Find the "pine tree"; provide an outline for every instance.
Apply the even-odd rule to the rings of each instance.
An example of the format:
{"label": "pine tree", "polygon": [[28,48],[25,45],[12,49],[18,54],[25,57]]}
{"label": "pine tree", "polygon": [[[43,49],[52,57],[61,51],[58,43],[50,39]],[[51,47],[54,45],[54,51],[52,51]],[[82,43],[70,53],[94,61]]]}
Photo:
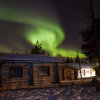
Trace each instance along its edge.
{"label": "pine tree", "polygon": [[41,54],[45,55],[45,51],[42,49],[42,45],[38,42],[38,39],[37,42],[34,46],[31,51],[31,54]]}
{"label": "pine tree", "polygon": [[96,19],[95,22],[95,32],[94,34],[93,27],[91,26],[83,32],[82,31],[82,36],[84,43],[81,48],[83,52],[84,52],[87,57],[87,59],[91,62],[95,61],[94,60],[94,58],[98,58],[97,48],[98,49],[100,49],[96,47],[100,47],[99,43],[100,39],[100,19]]}

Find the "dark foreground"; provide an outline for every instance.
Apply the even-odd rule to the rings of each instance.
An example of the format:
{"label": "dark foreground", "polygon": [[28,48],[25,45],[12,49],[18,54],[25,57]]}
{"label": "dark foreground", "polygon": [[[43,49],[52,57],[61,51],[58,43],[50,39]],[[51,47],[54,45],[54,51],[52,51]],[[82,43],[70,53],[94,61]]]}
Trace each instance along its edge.
{"label": "dark foreground", "polygon": [[33,89],[27,90],[18,90],[8,91],[4,91],[0,92],[0,100],[100,100],[100,93],[98,93],[96,92],[94,87],[80,86],[81,87],[76,86],[72,87],[61,87],[55,88],[39,89],[35,89],[31,90]]}

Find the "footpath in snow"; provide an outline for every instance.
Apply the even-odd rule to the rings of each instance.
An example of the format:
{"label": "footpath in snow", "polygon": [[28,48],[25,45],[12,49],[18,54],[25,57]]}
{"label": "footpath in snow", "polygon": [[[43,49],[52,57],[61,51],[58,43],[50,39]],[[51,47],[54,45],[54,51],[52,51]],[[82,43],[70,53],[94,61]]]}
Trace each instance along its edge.
{"label": "footpath in snow", "polygon": [[92,86],[86,87],[88,86],[82,86],[78,87],[74,86],[75,87],[62,87],[54,88],[38,89],[22,90],[5,91],[0,92],[0,100],[100,100],[100,93],[97,93],[95,89],[95,87],[90,87]]}

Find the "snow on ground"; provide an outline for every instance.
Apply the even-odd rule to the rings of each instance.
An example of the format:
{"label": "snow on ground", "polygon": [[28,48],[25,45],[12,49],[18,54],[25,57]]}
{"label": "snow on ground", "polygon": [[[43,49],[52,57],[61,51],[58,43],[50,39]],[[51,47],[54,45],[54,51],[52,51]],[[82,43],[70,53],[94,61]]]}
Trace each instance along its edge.
{"label": "snow on ground", "polygon": [[100,93],[97,93],[94,87],[90,87],[84,86],[77,87],[73,86],[75,87],[65,87],[51,88],[41,89],[37,89],[21,90],[5,91],[0,92],[0,100],[100,100]]}

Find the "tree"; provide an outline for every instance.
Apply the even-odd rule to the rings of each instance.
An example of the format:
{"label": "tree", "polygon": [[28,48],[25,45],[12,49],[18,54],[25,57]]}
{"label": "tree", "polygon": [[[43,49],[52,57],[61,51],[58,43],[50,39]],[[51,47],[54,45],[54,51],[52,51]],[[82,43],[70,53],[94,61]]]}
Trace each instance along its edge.
{"label": "tree", "polygon": [[73,58],[70,58],[70,63],[74,63]]}
{"label": "tree", "polygon": [[45,55],[45,51],[42,49],[42,45],[38,42],[38,39],[37,42],[34,46],[31,51],[31,54],[41,54]]}
{"label": "tree", "polygon": [[69,57],[67,57],[66,62],[66,63],[70,63],[70,61]]}
{"label": "tree", "polygon": [[91,62],[95,63],[98,61],[93,59],[97,59],[98,57],[98,52],[100,54],[98,51],[99,50],[100,50],[99,46],[100,47],[99,43],[100,39],[100,17],[99,19],[95,19],[94,23],[95,21],[94,25],[95,23],[95,27],[92,27],[92,25],[87,29],[86,30],[82,32],[82,36],[84,43],[81,48],[83,52],[84,52],[87,57],[87,59]]}

